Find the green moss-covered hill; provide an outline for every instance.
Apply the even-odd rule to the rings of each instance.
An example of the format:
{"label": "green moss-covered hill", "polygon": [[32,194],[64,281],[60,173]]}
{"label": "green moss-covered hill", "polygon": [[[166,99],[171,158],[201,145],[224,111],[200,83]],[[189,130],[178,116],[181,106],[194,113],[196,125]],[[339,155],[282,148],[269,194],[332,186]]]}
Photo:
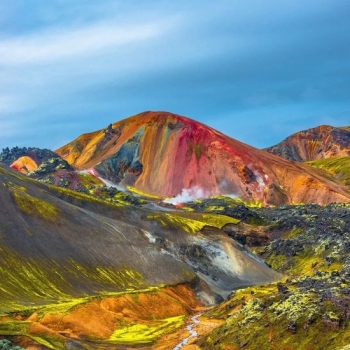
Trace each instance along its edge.
{"label": "green moss-covered hill", "polygon": [[339,158],[321,159],[305,163],[311,166],[323,170],[326,174],[326,175],[330,176],[334,178],[338,181],[349,187],[350,187],[350,157],[341,157]]}

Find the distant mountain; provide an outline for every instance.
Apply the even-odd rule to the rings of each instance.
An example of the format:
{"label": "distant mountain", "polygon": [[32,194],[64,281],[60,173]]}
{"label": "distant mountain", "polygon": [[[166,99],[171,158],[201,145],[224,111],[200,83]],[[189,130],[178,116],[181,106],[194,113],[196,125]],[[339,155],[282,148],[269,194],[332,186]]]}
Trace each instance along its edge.
{"label": "distant mountain", "polygon": [[304,203],[314,203],[324,204],[332,202],[349,202],[350,195],[337,183],[326,179],[317,171],[305,165],[297,164],[237,141],[203,124],[181,116],[165,112],[145,112],[110,125],[105,129],[82,135],[75,140],[55,151],[71,165],[78,170],[86,170],[102,178],[123,186],[131,185],[143,191],[163,196],[177,196],[186,191],[187,195],[194,197],[205,197],[222,194],[240,197],[244,200],[256,200],[265,204]]}
{"label": "distant mountain", "polygon": [[284,140],[276,145],[266,148],[267,151],[271,153],[293,161],[302,162],[328,158],[345,157],[350,156],[350,127],[335,127],[324,125],[298,132],[288,137]]}

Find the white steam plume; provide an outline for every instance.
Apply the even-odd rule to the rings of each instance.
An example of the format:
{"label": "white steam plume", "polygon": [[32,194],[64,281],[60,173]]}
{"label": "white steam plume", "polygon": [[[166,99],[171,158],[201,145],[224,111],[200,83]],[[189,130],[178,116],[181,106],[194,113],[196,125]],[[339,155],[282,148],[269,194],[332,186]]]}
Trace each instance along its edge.
{"label": "white steam plume", "polygon": [[195,186],[188,189],[182,189],[181,193],[176,196],[172,198],[170,198],[166,199],[162,202],[170,204],[177,205],[181,203],[184,203],[192,201],[196,199],[203,198],[208,198],[210,195],[210,193],[197,186]]}

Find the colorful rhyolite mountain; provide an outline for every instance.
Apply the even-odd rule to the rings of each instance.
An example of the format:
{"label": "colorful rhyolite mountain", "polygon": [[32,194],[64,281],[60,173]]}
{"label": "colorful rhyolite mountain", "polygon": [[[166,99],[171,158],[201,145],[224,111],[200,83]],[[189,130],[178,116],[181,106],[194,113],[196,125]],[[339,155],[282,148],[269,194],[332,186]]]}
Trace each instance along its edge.
{"label": "colorful rhyolite mountain", "polygon": [[131,185],[143,191],[164,196],[177,196],[184,192],[191,197],[208,197],[212,195],[230,195],[239,197],[245,200],[256,200],[264,204],[304,203],[350,202],[350,196],[341,185],[326,179],[317,171],[306,165],[297,164],[237,141],[203,124],[181,116],[165,112],[145,112],[110,125],[108,128],[91,133],[82,135],[75,140],[55,151],[77,170],[86,170],[102,178],[124,186]]}
{"label": "colorful rhyolite mountain", "polygon": [[335,127],[324,125],[295,133],[276,145],[270,147],[265,150],[273,154],[278,155],[287,159],[300,162],[328,158],[345,157],[350,155],[350,127]]}

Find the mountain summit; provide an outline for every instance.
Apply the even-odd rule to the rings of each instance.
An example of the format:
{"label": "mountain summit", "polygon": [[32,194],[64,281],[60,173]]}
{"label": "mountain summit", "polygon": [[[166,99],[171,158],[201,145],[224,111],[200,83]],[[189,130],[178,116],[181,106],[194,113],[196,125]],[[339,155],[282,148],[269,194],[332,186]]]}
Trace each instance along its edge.
{"label": "mountain summit", "polygon": [[319,172],[305,165],[297,164],[237,141],[205,125],[188,118],[166,112],[144,112],[110,125],[106,128],[95,132],[84,134],[56,151],[61,157],[78,170],[86,170],[104,179],[123,186],[131,185],[143,191],[163,196],[176,196],[185,191],[194,197],[207,197],[213,195],[227,195],[236,196],[246,200],[257,200],[265,204],[302,203],[315,202],[321,204],[332,202],[348,202],[350,197],[340,185],[322,177]]}

